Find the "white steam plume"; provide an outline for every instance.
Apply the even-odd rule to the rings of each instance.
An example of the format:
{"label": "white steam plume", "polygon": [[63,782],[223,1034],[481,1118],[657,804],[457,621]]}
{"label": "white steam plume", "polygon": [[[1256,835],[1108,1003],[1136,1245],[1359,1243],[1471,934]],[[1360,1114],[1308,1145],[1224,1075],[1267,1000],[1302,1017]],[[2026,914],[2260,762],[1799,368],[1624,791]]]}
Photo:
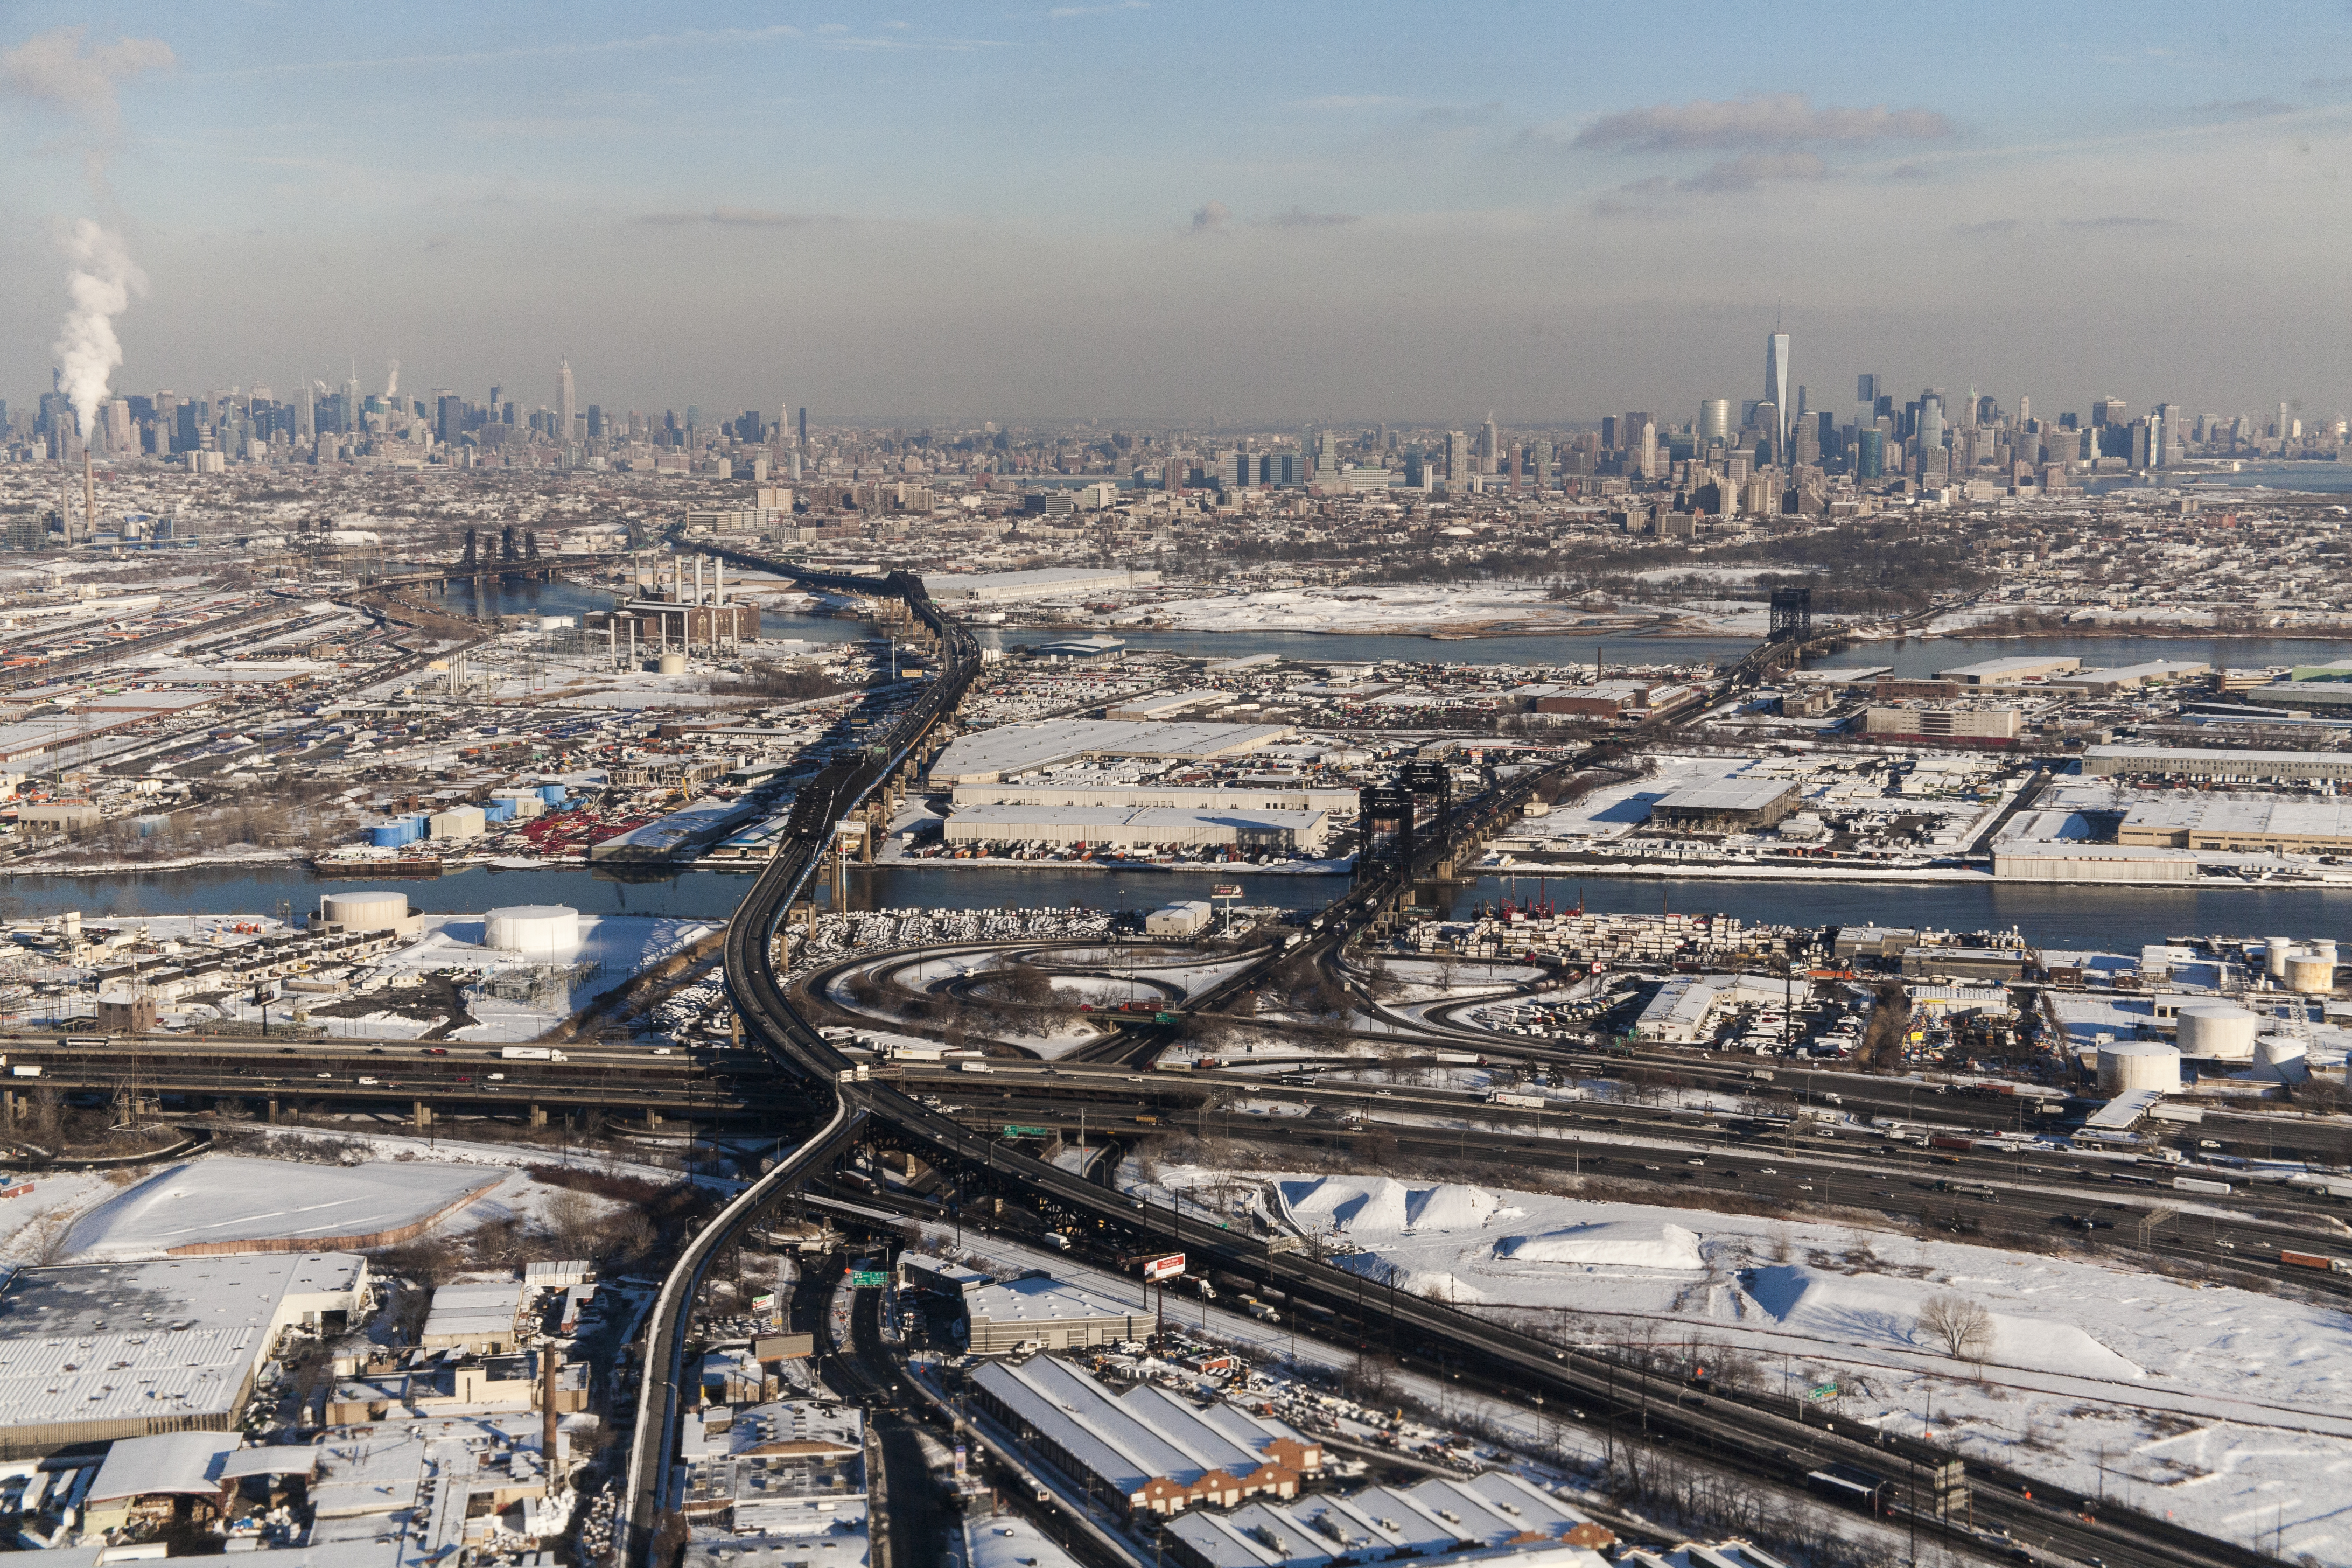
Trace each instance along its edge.
{"label": "white steam plume", "polygon": [[107,395],[111,371],[122,364],[123,353],[112,320],[127,309],[132,295],[144,295],[148,280],[129,258],[119,237],[91,219],[79,219],[65,238],[64,247],[73,265],[67,285],[70,306],[54,349],[61,366],[63,388],[78,414],[84,440],[95,434],[97,412]]}

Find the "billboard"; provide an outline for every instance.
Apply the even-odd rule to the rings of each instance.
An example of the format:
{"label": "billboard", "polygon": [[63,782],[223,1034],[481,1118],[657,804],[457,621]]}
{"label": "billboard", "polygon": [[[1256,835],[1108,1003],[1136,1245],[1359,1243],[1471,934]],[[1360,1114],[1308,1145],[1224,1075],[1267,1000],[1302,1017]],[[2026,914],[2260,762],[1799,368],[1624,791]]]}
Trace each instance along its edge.
{"label": "billboard", "polygon": [[1145,1282],[1157,1282],[1183,1276],[1186,1269],[1186,1255],[1180,1253],[1146,1259],[1141,1266],[1141,1277]]}

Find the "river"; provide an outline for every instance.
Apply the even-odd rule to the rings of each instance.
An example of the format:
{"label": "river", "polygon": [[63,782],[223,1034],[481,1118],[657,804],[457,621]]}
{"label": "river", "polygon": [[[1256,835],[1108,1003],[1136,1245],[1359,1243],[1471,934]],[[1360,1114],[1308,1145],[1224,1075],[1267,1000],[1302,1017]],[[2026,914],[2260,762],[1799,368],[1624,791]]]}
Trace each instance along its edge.
{"label": "river", "polygon": [[[2171,888],[2058,887],[1985,882],[1898,885],[1606,879],[1549,878],[1540,885],[1553,903],[1611,911],[1724,912],[1748,921],[1820,926],[1872,923],[1969,931],[2016,928],[2036,946],[2136,953],[2141,945],[2188,934],[2288,935],[2352,941],[2352,888],[2232,886]],[[1113,910],[1148,909],[1181,899],[1205,899],[1216,883],[1238,883],[1249,906],[1319,910],[1347,887],[1345,878],[1200,871],[1115,871],[936,866],[854,868],[850,898],[856,908],[1090,907]],[[4,909],[11,919],[78,910],[93,918],[173,913],[299,913],[315,910],[321,893],[366,888],[369,882],[321,879],[297,867],[80,877],[13,878]],[[629,882],[585,870],[475,868],[430,880],[392,882],[420,911],[476,913],[513,903],[561,903],[589,913],[726,919],[751,885],[746,874],[690,870],[665,879]],[[1466,916],[1478,902],[1538,896],[1537,877],[1487,878],[1454,889],[1447,912]]]}

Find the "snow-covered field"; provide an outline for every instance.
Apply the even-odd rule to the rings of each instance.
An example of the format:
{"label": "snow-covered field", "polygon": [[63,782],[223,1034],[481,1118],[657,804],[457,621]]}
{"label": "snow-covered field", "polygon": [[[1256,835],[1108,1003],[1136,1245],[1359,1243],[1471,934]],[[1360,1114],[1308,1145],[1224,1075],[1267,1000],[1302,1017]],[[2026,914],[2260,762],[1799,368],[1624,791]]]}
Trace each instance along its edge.
{"label": "snow-covered field", "polygon": [[[1603,1202],[1455,1184],[1408,1184],[1374,1176],[1272,1176],[1269,1208],[1370,1279],[1556,1331],[1580,1343],[1678,1345],[1695,1334],[1743,1353],[1773,1385],[1835,1385],[1838,1420],[1937,1434],[1964,1455],[2007,1464],[2089,1497],[2105,1493],[2205,1532],[2246,1542],[2282,1528],[2286,1555],[2352,1563],[2352,1320],[2328,1306],[2137,1272],[2121,1265],[1917,1238],[1891,1230]],[[1977,1359],[1956,1359],[1921,1320],[1938,1297],[1977,1302],[1990,1315],[1989,1338]],[[1164,1187],[1231,1186],[1236,1173],[1162,1168]]]}

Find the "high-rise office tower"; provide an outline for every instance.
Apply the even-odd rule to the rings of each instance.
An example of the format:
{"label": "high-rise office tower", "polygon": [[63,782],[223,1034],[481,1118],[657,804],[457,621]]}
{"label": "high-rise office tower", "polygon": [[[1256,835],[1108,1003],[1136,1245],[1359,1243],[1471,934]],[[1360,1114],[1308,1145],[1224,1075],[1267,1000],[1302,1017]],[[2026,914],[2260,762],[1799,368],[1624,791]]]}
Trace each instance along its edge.
{"label": "high-rise office tower", "polygon": [[1776,457],[1786,449],[1787,420],[1782,411],[1789,409],[1790,334],[1776,331],[1768,335],[1764,397],[1772,404],[1777,423],[1772,428],[1773,448]]}
{"label": "high-rise office tower", "polygon": [[1780,417],[1778,406],[1768,399],[1758,403],[1752,416],[1755,426],[1761,433],[1759,445],[1769,444],[1769,457],[1759,460],[1778,464],[1785,464],[1786,457],[1782,444],[1787,423]]}
{"label": "high-rise office tower", "polygon": [[1478,456],[1483,459],[1486,471],[1490,473],[1497,471],[1496,459],[1501,456],[1496,422],[1490,411],[1482,427]]}
{"label": "high-rise office tower", "polygon": [[1660,451],[1656,439],[1656,430],[1654,423],[1645,417],[1641,423],[1638,440],[1638,461],[1641,477],[1647,480],[1657,478]]}
{"label": "high-rise office tower", "polygon": [[576,402],[574,377],[567,357],[560,361],[558,399],[558,441],[568,443],[573,439]]}
{"label": "high-rise office tower", "polygon": [[1548,485],[1555,467],[1555,449],[1553,441],[1549,438],[1539,438],[1533,445],[1532,469],[1531,476],[1533,488],[1541,492]]}
{"label": "high-rise office tower", "polygon": [[445,446],[456,446],[462,430],[462,401],[452,390],[436,389],[435,396],[436,415],[436,437]]}
{"label": "high-rise office tower", "polygon": [[1727,442],[1730,437],[1730,404],[1727,398],[1710,398],[1700,400],[1696,437],[1702,448],[1710,442]]}
{"label": "high-rise office tower", "polygon": [[2112,397],[2106,397],[2093,402],[2092,423],[2095,427],[2126,423],[2127,415],[2127,404],[2123,400]]}
{"label": "high-rise office tower", "polygon": [[1943,408],[1941,397],[1927,395],[1921,400],[1917,434],[1919,448],[1923,452],[1941,447],[1943,438]]}
{"label": "high-rise office tower", "polygon": [[1864,374],[1857,376],[1856,402],[1866,408],[1874,409],[1880,394],[1879,378],[1875,374]]}
{"label": "high-rise office tower", "polygon": [[316,434],[315,386],[306,376],[299,390],[295,416],[295,435],[298,439],[308,440],[314,438]]}
{"label": "high-rise office tower", "polygon": [[1445,442],[1444,478],[1450,481],[1458,482],[1467,478],[1471,468],[1471,441],[1466,433],[1460,431],[1447,432]]}
{"label": "high-rise office tower", "polygon": [[345,434],[359,430],[363,405],[361,385],[354,374],[343,384],[341,395],[341,401],[339,422],[340,427]]}
{"label": "high-rise office tower", "polygon": [[2021,395],[2018,400],[2016,420],[2017,426],[2021,428],[2029,427],[2032,424],[2031,403],[2031,395]]}

